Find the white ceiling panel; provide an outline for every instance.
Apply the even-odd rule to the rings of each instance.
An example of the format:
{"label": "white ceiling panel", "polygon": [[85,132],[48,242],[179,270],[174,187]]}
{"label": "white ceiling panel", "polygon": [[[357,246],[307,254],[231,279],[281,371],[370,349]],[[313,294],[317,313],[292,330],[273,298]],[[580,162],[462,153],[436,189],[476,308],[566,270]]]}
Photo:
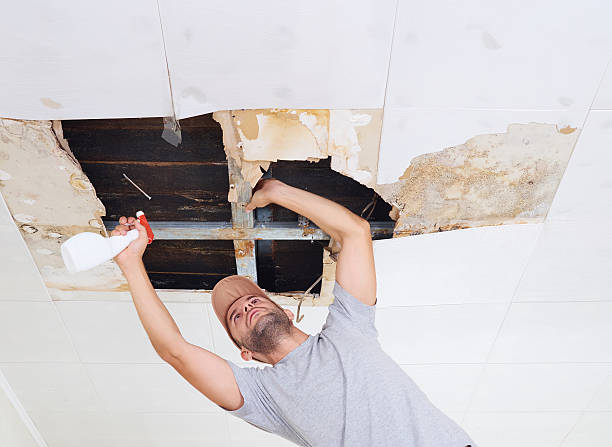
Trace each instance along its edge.
{"label": "white ceiling panel", "polygon": [[502,302],[510,302],[541,229],[542,224],[526,224],[483,227],[375,241],[374,248],[377,273],[377,294],[379,298],[376,308],[413,305]]}
{"label": "white ceiling panel", "polygon": [[140,414],[133,417],[143,429],[145,433],[151,440],[147,447],[231,447],[236,444],[230,444],[228,434],[227,415],[223,414]]}
{"label": "white ceiling panel", "polygon": [[75,362],[79,360],[67,332],[52,302],[0,302],[0,362]]}
{"label": "white ceiling panel", "polygon": [[601,110],[602,109],[608,110],[612,110],[612,59],[609,64],[598,91],[595,100],[593,104],[593,109]]}
{"label": "white ceiling panel", "polygon": [[426,394],[433,404],[446,413],[451,412],[457,412],[461,413],[466,411],[474,391],[482,373],[483,365],[473,364],[459,365],[461,364],[447,364],[443,365],[403,365],[402,367],[406,372],[417,384],[422,391]]}
{"label": "white ceiling panel", "polygon": [[561,447],[609,447],[612,439],[612,412],[603,412],[601,413],[585,413],[580,419],[575,427],[561,445]]}
{"label": "white ceiling panel", "polygon": [[577,301],[612,300],[612,232],[600,229],[599,224],[593,221],[577,222],[553,222],[546,222],[516,293],[515,301]]}
{"label": "white ceiling panel", "polygon": [[101,411],[103,407],[89,378],[82,364],[78,363],[72,364],[30,363],[0,364],[2,371],[27,411],[35,410],[42,411]]}
{"label": "white ceiling panel", "polygon": [[611,365],[530,364],[496,365],[490,364],[485,367],[484,373],[475,393],[470,407],[471,411],[481,412],[526,411],[581,411],[586,408],[596,391],[600,387],[604,380],[612,371]]}
{"label": "white ceiling panel", "polygon": [[419,155],[440,151],[446,148],[463,144],[473,137],[484,134],[505,133],[509,125],[515,123],[527,124],[533,122],[540,123],[557,124],[560,128],[568,126],[581,128],[587,113],[587,109],[575,110],[517,110],[451,109],[422,109],[387,106],[385,107],[379,158],[377,183],[395,183],[409,166],[412,159]]}
{"label": "white ceiling panel", "polygon": [[107,410],[114,411],[165,413],[222,413],[222,409],[208,399],[190,384],[168,364],[87,364],[86,367],[94,385]]}
{"label": "white ceiling panel", "polygon": [[15,2],[0,15],[0,39],[2,46],[0,61],[3,71],[0,83],[0,116],[25,119],[69,119],[165,116],[172,114],[167,71],[157,5],[154,0],[139,0],[127,2],[112,0],[98,3],[73,1],[67,2]]}
{"label": "white ceiling panel", "polygon": [[28,412],[49,447],[151,447],[151,439],[145,428],[142,420],[129,413],[111,413],[100,411],[37,411]]}
{"label": "white ceiling panel", "polygon": [[612,219],[612,180],[608,168],[612,163],[612,111],[590,111],[583,131],[574,150],[548,214],[548,220],[557,221],[562,220],[585,221],[597,222]]}
{"label": "white ceiling panel", "polygon": [[0,301],[45,301],[50,303],[51,299],[45,286],[38,269],[19,231],[14,224],[0,224],[0,242],[2,263],[0,270]]}
{"label": "white ceiling panel", "polygon": [[297,3],[278,0],[263,2],[240,1],[234,2],[203,2],[192,0],[160,0],[160,7],[177,116],[183,118],[219,110],[243,108],[375,108],[383,106],[396,3],[396,0],[383,0],[375,3],[365,0],[352,1],[349,9],[343,1],[317,0]]}
{"label": "white ceiling panel", "polygon": [[490,1],[485,0],[424,2],[400,0],[391,60],[386,106],[399,107],[537,109],[541,110],[586,109],[591,104],[611,53],[612,43],[608,19],[612,12],[612,6],[593,0],[582,2],[577,15],[574,2],[568,0],[556,1],[551,0],[508,2],[500,0]]}
{"label": "white ceiling panel", "polygon": [[588,410],[597,411],[612,411],[612,372],[606,379],[600,388],[598,388],[591,402],[588,407]]}
{"label": "white ceiling panel", "polygon": [[[133,302],[97,302],[75,301],[57,301],[56,304],[75,342],[76,347],[83,362],[90,363],[164,363],[155,351],[139,318]],[[176,322],[184,337],[190,342],[206,348],[211,348],[211,338],[205,306],[201,303],[164,303]]]}
{"label": "white ceiling panel", "polygon": [[463,426],[479,446],[508,447],[558,447],[565,436],[571,429],[578,419],[580,412],[567,413],[563,412],[541,412],[501,413],[468,413]]}
{"label": "white ceiling panel", "polygon": [[474,304],[378,308],[376,315],[376,325],[379,335],[379,340],[384,350],[397,362],[401,364],[428,363],[483,363],[492,345],[508,305],[502,303]]}
{"label": "white ceiling panel", "polygon": [[3,198],[0,193],[0,237],[1,257],[2,261],[0,271],[0,301],[4,300],[17,301],[25,300],[30,301],[51,301],[38,269],[34,262],[27,246],[21,235]]}
{"label": "white ceiling panel", "polygon": [[612,302],[558,302],[554,303],[512,303],[491,354],[489,361],[506,363],[523,362],[612,362],[612,326],[609,321],[612,314]]}

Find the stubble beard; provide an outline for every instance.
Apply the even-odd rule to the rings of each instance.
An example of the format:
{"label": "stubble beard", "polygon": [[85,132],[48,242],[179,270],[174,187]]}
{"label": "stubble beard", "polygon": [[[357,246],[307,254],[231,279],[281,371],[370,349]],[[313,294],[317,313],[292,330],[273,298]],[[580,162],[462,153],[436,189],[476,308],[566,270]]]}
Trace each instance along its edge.
{"label": "stubble beard", "polygon": [[290,335],[292,326],[291,322],[284,311],[278,309],[261,316],[249,334],[245,338],[242,343],[244,347],[252,352],[257,352],[265,355],[273,352],[282,340]]}

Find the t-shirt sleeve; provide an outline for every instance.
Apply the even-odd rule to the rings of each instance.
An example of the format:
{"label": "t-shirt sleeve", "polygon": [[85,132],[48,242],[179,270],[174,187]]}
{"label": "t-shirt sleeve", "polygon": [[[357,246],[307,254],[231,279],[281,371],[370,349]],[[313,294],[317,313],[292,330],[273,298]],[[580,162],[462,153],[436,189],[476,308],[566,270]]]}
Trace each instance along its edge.
{"label": "t-shirt sleeve", "polygon": [[237,383],[244,400],[243,406],[236,410],[225,410],[229,413],[267,432],[273,433],[295,442],[293,435],[287,427],[278,416],[270,396],[262,389],[257,378],[257,374],[262,373],[261,368],[255,367],[240,367],[231,361],[226,360],[233,372]]}
{"label": "t-shirt sleeve", "polygon": [[325,324],[323,325],[322,332],[330,328],[334,328],[338,326],[348,329],[356,330],[362,335],[377,338],[378,334],[375,325],[375,316],[376,306],[363,303],[348,292],[336,281],[333,289],[334,301],[329,307],[329,312]]}

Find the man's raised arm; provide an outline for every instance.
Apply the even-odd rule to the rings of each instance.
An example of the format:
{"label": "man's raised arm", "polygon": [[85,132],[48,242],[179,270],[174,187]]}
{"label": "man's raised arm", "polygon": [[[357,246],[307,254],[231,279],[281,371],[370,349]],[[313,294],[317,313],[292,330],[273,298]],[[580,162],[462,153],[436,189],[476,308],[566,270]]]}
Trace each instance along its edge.
{"label": "man's raised arm", "polygon": [[244,208],[248,211],[274,203],[289,209],[307,218],[312,221],[341,245],[341,250],[338,258],[336,270],[336,280],[345,290],[365,304],[372,305],[376,303],[376,281],[372,242],[369,223],[346,208],[330,200],[300,189],[289,186],[275,179],[263,179],[255,186],[252,201]]}
{"label": "man's raised arm", "polygon": [[130,229],[136,228],[139,232],[139,238],[131,243],[128,247],[114,258],[126,277],[139,318],[155,350],[162,359],[171,365],[191,384],[215,403],[227,409],[237,409],[242,405],[243,399],[230,367],[224,359],[211,352],[187,342],[183,337],[178,327],[165,306],[160,300],[147,275],[142,259],[148,240],[145,228],[133,217],[121,217],[118,225],[110,235],[126,234]]}

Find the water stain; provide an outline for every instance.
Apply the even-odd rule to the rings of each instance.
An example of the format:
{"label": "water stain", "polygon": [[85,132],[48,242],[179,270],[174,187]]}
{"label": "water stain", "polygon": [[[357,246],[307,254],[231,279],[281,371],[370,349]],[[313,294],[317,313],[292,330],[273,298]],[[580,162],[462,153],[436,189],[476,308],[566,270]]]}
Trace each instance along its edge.
{"label": "water stain", "polygon": [[40,99],[41,103],[45,106],[52,109],[59,109],[63,107],[61,104],[49,98],[45,97],[41,98]]}

